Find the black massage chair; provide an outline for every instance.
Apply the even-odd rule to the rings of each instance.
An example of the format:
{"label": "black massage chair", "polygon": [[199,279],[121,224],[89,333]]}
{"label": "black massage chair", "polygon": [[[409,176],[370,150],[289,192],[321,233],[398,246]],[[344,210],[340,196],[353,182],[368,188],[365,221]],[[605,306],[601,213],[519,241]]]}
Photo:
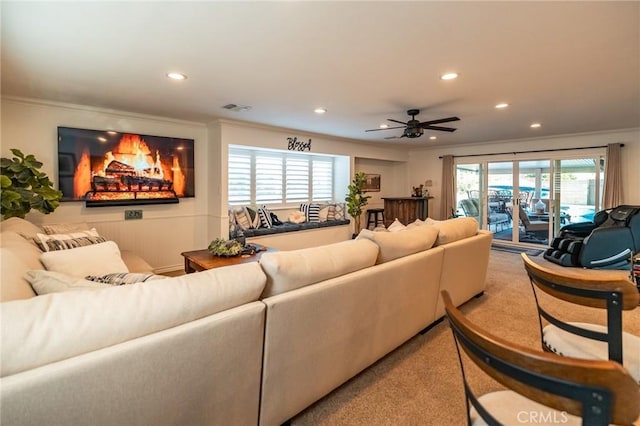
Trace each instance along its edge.
{"label": "black massage chair", "polygon": [[597,269],[629,269],[632,255],[640,251],[640,206],[623,205],[612,209],[598,212],[595,216],[593,222],[567,225],[561,228],[558,234],[544,254],[545,259],[564,266],[574,266]]}

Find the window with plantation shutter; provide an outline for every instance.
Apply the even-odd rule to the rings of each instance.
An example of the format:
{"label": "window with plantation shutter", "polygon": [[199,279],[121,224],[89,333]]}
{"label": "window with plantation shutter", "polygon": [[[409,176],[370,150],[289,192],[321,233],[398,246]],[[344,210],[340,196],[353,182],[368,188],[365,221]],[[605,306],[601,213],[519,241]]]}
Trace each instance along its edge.
{"label": "window with plantation shutter", "polygon": [[258,206],[264,204],[272,207],[296,207],[301,203],[329,201],[334,200],[334,177],[335,157],[263,149],[240,146],[230,146],[228,162],[229,178],[229,205],[251,205]]}
{"label": "window with plantation shutter", "polygon": [[247,205],[251,203],[252,197],[252,177],[253,169],[251,152],[233,151],[229,150],[228,173],[228,185],[229,189],[228,193],[229,201],[229,205]]}
{"label": "window with plantation shutter", "polygon": [[334,162],[329,158],[317,158],[312,160],[312,173],[313,171],[312,180],[312,195],[313,193],[312,201],[333,201],[333,178]]}
{"label": "window with plantation shutter", "polygon": [[288,157],[286,160],[286,203],[296,203],[307,202],[309,199],[309,176],[309,159],[302,157]]}
{"label": "window with plantation shutter", "polygon": [[276,155],[271,155],[271,153],[255,153],[255,205],[282,203],[283,197],[283,157]]}

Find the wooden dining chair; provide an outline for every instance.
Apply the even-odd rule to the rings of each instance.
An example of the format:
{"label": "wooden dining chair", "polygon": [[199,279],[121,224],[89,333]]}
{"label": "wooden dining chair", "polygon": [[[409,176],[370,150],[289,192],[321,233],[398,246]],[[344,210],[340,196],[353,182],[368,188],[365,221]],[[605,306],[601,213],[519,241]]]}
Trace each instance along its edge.
{"label": "wooden dining chair", "polygon": [[[466,399],[468,424],[508,425],[552,423],[565,424],[604,425],[613,424],[630,425],[640,416],[640,388],[627,371],[619,364],[612,361],[575,359],[535,350],[506,341],[482,329],[471,322],[454,306],[448,293],[443,290],[442,295],[449,324],[453,333],[461,368]],[[508,389],[479,395],[471,385],[470,375],[471,367],[469,363],[473,363],[489,376]]]}
{"label": "wooden dining chair", "polygon": [[[530,259],[526,254],[521,253],[525,269],[529,277],[537,307],[542,345],[543,349],[565,356],[590,359],[608,359],[623,364],[640,384],[640,337],[623,331],[622,312],[637,309],[640,299],[640,295],[635,284],[622,276],[619,271],[597,271],[556,266],[546,267]],[[551,309],[561,312],[557,305],[553,303],[554,299],[542,301],[539,292],[541,291],[559,300],[586,307],[602,309],[606,312],[606,325],[567,321],[565,315],[550,313]]]}

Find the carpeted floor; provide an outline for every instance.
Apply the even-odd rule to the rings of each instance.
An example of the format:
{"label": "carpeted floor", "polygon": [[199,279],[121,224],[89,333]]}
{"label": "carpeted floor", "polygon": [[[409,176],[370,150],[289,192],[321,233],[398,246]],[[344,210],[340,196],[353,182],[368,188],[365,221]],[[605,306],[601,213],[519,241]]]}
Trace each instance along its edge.
{"label": "carpeted floor", "polygon": [[[424,335],[415,337],[292,419],[292,425],[462,425],[466,424],[465,402],[459,366],[452,335],[444,320]],[[488,285],[484,296],[470,301],[461,308],[472,321],[506,339],[534,348],[539,349],[539,336],[535,304],[529,282],[519,254],[492,250],[487,281]],[[566,306],[557,308],[570,315],[572,320],[591,320],[602,317],[600,312]],[[626,331],[640,336],[640,308],[625,314],[623,322]],[[499,385],[492,382],[475,369],[469,373],[478,390],[483,392],[499,389]]]}

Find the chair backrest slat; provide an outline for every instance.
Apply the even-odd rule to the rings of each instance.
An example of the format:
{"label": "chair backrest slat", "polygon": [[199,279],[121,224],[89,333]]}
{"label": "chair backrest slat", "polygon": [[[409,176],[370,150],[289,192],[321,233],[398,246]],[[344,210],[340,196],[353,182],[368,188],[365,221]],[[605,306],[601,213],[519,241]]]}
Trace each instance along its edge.
{"label": "chair backrest slat", "polygon": [[[582,417],[585,424],[606,425],[612,422],[618,424],[631,424],[640,414],[640,388],[628,372],[615,362],[569,358],[533,350],[506,341],[483,330],[469,321],[453,304],[447,291],[442,291],[446,312],[459,352],[461,348],[467,355],[469,359],[487,374],[508,388],[528,398],[553,408]],[[462,367],[467,398],[476,398],[469,395],[471,391]],[[460,357],[461,367],[464,360]]]}
{"label": "chair backrest slat", "polygon": [[[554,269],[548,268],[533,261],[524,253],[521,253],[525,268],[532,281],[537,287],[556,298],[580,305],[606,309],[608,300],[612,298],[614,293],[620,294],[622,299],[621,310],[631,310],[636,308],[640,302],[640,294],[636,286],[631,280],[622,278],[619,271],[598,271],[594,274],[579,268],[569,268],[553,265]],[[564,268],[560,273],[559,268]]]}
{"label": "chair backrest slat", "polygon": [[[574,271],[570,273],[562,273],[555,269],[546,268],[542,265],[531,260],[524,252],[522,256],[525,268],[529,276],[539,315],[557,327],[574,334],[591,339],[606,342],[608,346],[608,359],[623,363],[622,314],[622,310],[629,310],[637,308],[640,296],[635,285],[629,280],[625,280],[617,273],[601,271],[595,272]],[[607,332],[603,333],[566,323],[542,307],[536,292],[536,288],[556,298],[579,305],[606,310],[607,318]],[[543,333],[542,321],[540,323],[541,338]],[[562,272],[568,272],[565,267]],[[553,268],[562,268],[554,265]],[[546,345],[542,337],[544,347]]]}

